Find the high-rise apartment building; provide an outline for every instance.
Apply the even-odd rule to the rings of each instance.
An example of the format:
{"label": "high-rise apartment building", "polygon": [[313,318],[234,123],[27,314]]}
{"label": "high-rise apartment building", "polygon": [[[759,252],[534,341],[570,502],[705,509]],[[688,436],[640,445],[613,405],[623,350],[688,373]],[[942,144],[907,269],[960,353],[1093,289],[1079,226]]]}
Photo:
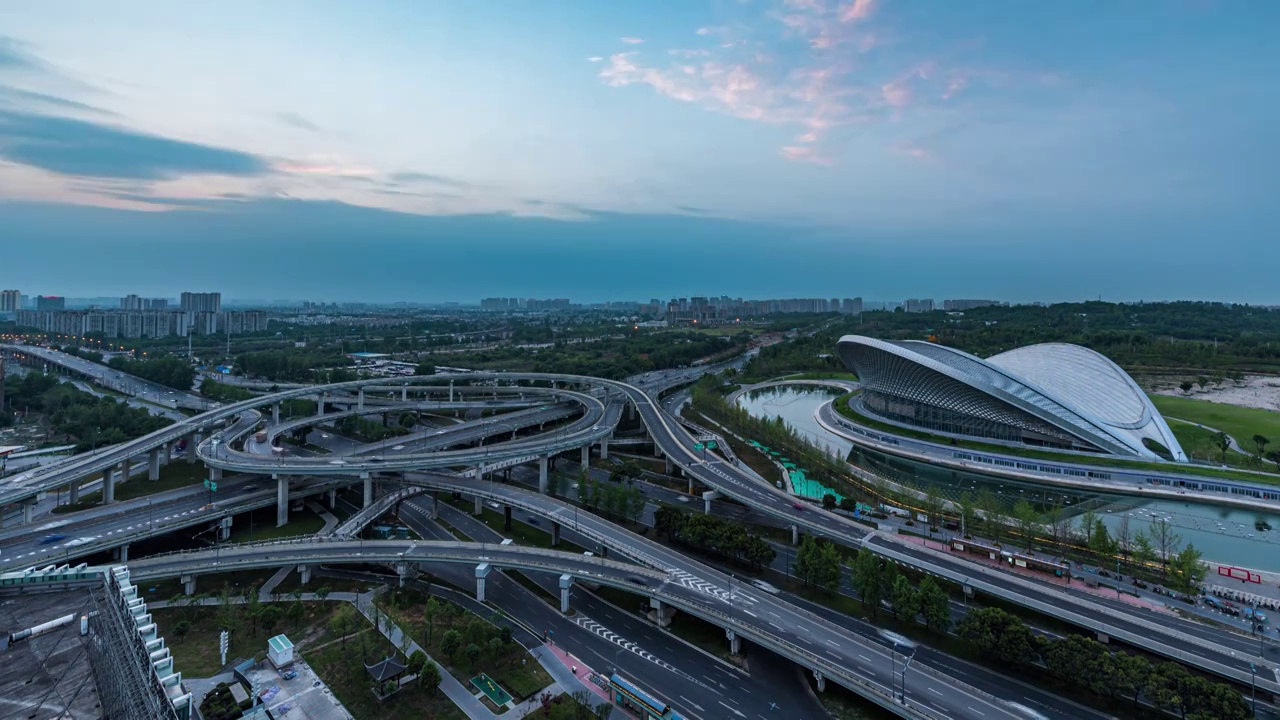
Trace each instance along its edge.
{"label": "high-rise apartment building", "polygon": [[59,296],[38,296],[36,300],[36,310],[45,311],[53,311],[65,309],[65,297]]}
{"label": "high-rise apartment building", "polygon": [[863,312],[863,301],[861,297],[845,298],[842,302],[840,311],[844,314],[859,314]]}
{"label": "high-rise apartment building", "polygon": [[22,297],[20,291],[16,290],[4,290],[0,292],[0,312],[9,313],[13,313],[22,309]]}
{"label": "high-rise apartment building", "polygon": [[910,313],[917,313],[930,312],[934,310],[934,301],[931,299],[907,299],[904,304],[904,311]]}
{"label": "high-rise apartment building", "polygon": [[216,292],[202,293],[182,292],[180,302],[180,308],[183,312],[192,313],[221,313],[221,294]]}
{"label": "high-rise apartment building", "polygon": [[130,294],[120,299],[120,310],[130,311],[133,310],[143,310],[143,299],[135,294]]}

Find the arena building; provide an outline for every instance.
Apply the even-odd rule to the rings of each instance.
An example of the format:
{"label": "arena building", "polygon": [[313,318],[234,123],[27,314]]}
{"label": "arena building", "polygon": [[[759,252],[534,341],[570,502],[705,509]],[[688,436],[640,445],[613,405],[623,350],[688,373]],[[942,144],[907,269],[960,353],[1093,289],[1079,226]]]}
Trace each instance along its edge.
{"label": "arena building", "polygon": [[837,352],[845,365],[858,376],[865,389],[855,400],[855,407],[868,416],[897,424],[940,433],[1057,449],[1186,462],[1186,456],[1164,419],[1131,377],[1104,355],[1077,345],[1054,343],[1031,345],[983,359],[946,346],[922,341],[888,341],[852,335],[840,339]]}

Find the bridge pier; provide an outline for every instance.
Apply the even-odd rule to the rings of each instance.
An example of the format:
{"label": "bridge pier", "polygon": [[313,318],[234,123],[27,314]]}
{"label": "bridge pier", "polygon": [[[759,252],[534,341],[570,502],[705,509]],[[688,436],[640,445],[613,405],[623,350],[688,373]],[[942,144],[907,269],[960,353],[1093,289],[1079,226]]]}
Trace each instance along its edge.
{"label": "bridge pier", "polygon": [[180,576],[180,579],[183,586],[183,593],[187,595],[194,595],[196,592],[196,582],[197,576],[193,574],[185,574]]}
{"label": "bridge pier", "polygon": [[449,401],[450,403],[454,402],[454,381],[450,379],[449,388]]}
{"label": "bridge pier", "polygon": [[70,482],[68,486],[69,497],[69,501],[71,504],[75,504],[79,502],[80,480],[77,479]]}
{"label": "bridge pier", "polygon": [[725,631],[730,647],[730,651],[732,655],[739,655],[741,651],[741,640],[732,629],[726,629]]}
{"label": "bridge pier", "polygon": [[317,395],[317,409],[316,416],[318,417],[324,415],[325,401],[325,395],[322,393]]}
{"label": "bridge pier", "polygon": [[664,457],[664,474],[671,475],[674,467],[670,457]]}
{"label": "bridge pier", "polygon": [[409,563],[403,561],[396,564],[395,567],[398,578],[398,586],[402,588],[406,585],[407,580],[410,576],[411,572],[411,567]]}
{"label": "bridge pier", "polygon": [[665,628],[670,626],[675,613],[675,609],[656,598],[650,598],[650,606],[652,609],[652,619],[658,626]]}
{"label": "bridge pier", "polygon": [[272,407],[272,424],[277,426],[280,422],[281,403],[275,403]]}
{"label": "bridge pier", "polygon": [[217,535],[219,541],[224,541],[229,540],[230,536],[233,519],[234,518],[229,515],[222,518],[218,526]]}
{"label": "bridge pier", "polygon": [[128,558],[129,544],[127,543],[114,549],[113,554],[116,561],[122,563],[128,563]]}
{"label": "bridge pier", "polygon": [[634,420],[636,416],[636,407],[634,403],[627,403],[628,413],[628,420]]}
{"label": "bridge pier", "polygon": [[560,597],[560,610],[562,614],[566,614],[570,606],[570,590],[573,584],[573,577],[568,574],[564,574],[559,577]]}
{"label": "bridge pier", "polygon": [[589,468],[590,464],[590,444],[586,444],[581,447],[581,453],[580,466],[584,469]]}
{"label": "bridge pier", "polygon": [[328,499],[329,509],[331,510],[336,508],[336,489],[330,489],[328,492]]}
{"label": "bridge pier", "polygon": [[363,482],[363,501],[362,508],[366,508],[373,504],[373,486],[371,474],[366,473],[362,473],[361,478]]}
{"label": "bridge pier", "polygon": [[360,413],[365,409],[365,391],[363,387],[358,389],[357,400],[357,409]]}
{"label": "bridge pier", "polygon": [[512,508],[508,505],[504,505],[503,512],[504,510],[504,531],[510,532],[512,528]]}
{"label": "bridge pier", "polygon": [[825,677],[819,669],[814,669],[812,671],[816,681],[816,688],[818,693],[825,692]]}
{"label": "bridge pier", "polygon": [[119,466],[119,471],[120,475],[119,482],[122,483],[126,482],[130,479],[131,471],[131,460],[126,458],[125,460],[122,460]]}
{"label": "bridge pier", "polygon": [[23,524],[30,524],[33,520],[33,513],[36,503],[33,499],[22,503]]}
{"label": "bridge pier", "polygon": [[486,579],[491,569],[490,564],[488,562],[477,565],[475,569],[476,587],[476,600],[479,602],[485,602],[485,591]]}
{"label": "bridge pier", "polygon": [[793,546],[799,544],[799,532],[798,525],[794,524],[790,526],[792,537],[791,543]]}
{"label": "bridge pier", "polygon": [[717,491],[713,490],[709,490],[702,493],[702,497],[704,501],[704,514],[711,514],[711,506],[712,500],[720,498],[721,494]]}
{"label": "bridge pier", "polygon": [[158,481],[160,472],[161,458],[161,453],[160,448],[150,450],[148,458],[148,481]]}
{"label": "bridge pier", "polygon": [[403,402],[407,402],[407,383],[406,385],[402,385],[401,400]]}
{"label": "bridge pier", "polygon": [[289,489],[288,476],[273,474],[272,477],[277,483],[277,527],[281,527],[287,524],[289,520]]}
{"label": "bridge pier", "polygon": [[547,493],[549,488],[548,465],[549,458],[546,456],[540,456],[538,460],[539,474],[539,492],[543,494]]}
{"label": "bridge pier", "polygon": [[160,449],[160,466],[167,466],[170,462],[172,458],[172,453],[173,447],[171,442],[166,442]]}
{"label": "bridge pier", "polygon": [[[209,480],[216,482],[222,480],[222,469],[217,467],[209,466]],[[122,471],[124,467],[122,464]]]}
{"label": "bridge pier", "polygon": [[297,568],[300,578],[299,583],[304,586],[310,584],[312,572],[310,565],[298,565]]}
{"label": "bridge pier", "polygon": [[557,548],[560,542],[561,530],[561,526],[559,522],[552,521],[551,526],[551,545]]}
{"label": "bridge pier", "polygon": [[193,464],[197,461],[196,447],[199,439],[199,434],[195,432],[186,435],[184,439],[186,443],[186,462]]}
{"label": "bridge pier", "polygon": [[599,454],[601,459],[608,460],[608,448],[609,438],[602,438],[600,441],[600,449]]}
{"label": "bridge pier", "polygon": [[115,471],[110,467],[103,470],[102,483],[102,502],[104,505],[113,503],[115,499],[115,477],[114,479]]}
{"label": "bridge pier", "polygon": [[433,490],[433,499],[431,515],[431,519],[435,520],[440,518],[439,517],[440,494],[439,490]]}

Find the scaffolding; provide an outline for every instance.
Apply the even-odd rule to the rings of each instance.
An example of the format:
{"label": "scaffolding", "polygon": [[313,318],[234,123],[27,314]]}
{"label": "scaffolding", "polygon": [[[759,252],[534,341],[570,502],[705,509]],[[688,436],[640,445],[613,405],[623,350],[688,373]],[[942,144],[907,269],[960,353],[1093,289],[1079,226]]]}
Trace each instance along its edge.
{"label": "scaffolding", "polygon": [[182,686],[180,673],[173,671],[173,660],[135,587],[130,581],[128,569],[122,566],[103,573],[103,585],[91,593],[93,610],[89,615],[89,655],[104,718],[124,720],[192,720],[192,697]]}

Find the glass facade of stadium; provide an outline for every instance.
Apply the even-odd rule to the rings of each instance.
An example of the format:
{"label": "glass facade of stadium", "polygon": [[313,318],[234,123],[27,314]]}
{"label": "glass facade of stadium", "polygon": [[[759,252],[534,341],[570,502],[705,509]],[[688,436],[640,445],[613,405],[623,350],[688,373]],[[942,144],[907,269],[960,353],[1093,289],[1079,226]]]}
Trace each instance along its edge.
{"label": "glass facade of stadium", "polygon": [[853,400],[853,407],[873,418],[920,430],[1059,450],[1185,461],[1186,457],[1169,428],[1145,394],[1124,371],[1102,355],[1081,346],[1055,343],[1027,346],[984,359],[945,346],[918,341],[887,341],[859,336],[845,336],[836,348],[842,362],[857,375],[864,389]]}

